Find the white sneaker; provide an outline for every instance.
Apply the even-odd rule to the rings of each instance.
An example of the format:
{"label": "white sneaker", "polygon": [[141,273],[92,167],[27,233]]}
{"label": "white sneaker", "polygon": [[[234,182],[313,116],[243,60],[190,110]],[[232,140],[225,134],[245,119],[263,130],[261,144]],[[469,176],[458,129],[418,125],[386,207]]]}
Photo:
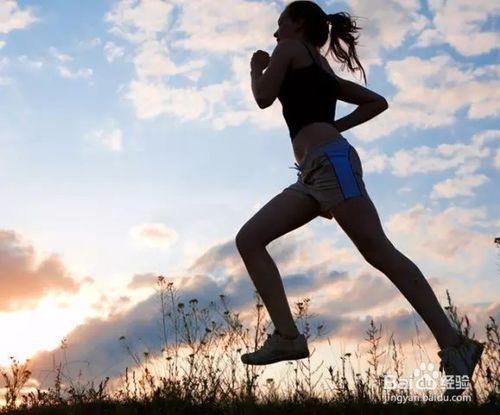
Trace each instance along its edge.
{"label": "white sneaker", "polygon": [[[458,345],[446,347],[437,353],[441,359],[440,363],[439,370],[447,375],[453,376],[453,381],[447,384],[443,396],[453,396],[460,395],[468,386],[472,377],[475,367],[479,361],[486,343],[484,343],[471,339],[459,333],[461,341]],[[462,376],[468,376],[468,378],[462,378]]]}
{"label": "white sneaker", "polygon": [[241,360],[244,364],[259,365],[264,365],[285,360],[295,360],[309,357],[310,355],[308,348],[307,341],[304,335],[300,334],[294,339],[288,339],[283,337],[275,330],[273,334],[269,335],[269,334],[262,347],[253,353],[246,353],[241,355]]}

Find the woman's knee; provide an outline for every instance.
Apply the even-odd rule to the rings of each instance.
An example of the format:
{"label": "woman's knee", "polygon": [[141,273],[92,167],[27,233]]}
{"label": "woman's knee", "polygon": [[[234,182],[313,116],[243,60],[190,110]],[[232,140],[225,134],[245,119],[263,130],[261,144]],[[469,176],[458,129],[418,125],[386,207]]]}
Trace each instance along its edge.
{"label": "woman's knee", "polygon": [[265,246],[266,244],[259,238],[257,233],[251,228],[247,226],[243,226],[236,235],[235,240],[236,246],[241,255],[249,252],[257,247]]}

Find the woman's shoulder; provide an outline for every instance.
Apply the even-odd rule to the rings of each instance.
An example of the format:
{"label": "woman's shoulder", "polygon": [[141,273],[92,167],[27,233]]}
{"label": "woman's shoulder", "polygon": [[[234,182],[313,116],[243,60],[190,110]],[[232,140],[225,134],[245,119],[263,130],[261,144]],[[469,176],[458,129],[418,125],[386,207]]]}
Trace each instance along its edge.
{"label": "woman's shoulder", "polygon": [[303,41],[299,39],[293,38],[287,38],[280,41],[278,45],[282,50],[286,52],[290,59],[290,69],[298,69],[302,67],[308,66],[312,63],[310,54],[308,52],[307,47]]}

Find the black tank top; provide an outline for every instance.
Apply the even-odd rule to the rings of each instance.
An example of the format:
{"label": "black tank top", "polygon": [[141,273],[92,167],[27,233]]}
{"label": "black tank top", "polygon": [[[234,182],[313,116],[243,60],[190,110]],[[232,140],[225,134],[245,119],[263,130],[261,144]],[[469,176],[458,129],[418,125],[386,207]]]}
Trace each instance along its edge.
{"label": "black tank top", "polygon": [[279,92],[278,97],[282,105],[282,112],[288,127],[292,141],[301,128],[313,122],[328,122],[334,124],[337,98],[339,89],[339,84],[335,77],[329,73],[318,63],[305,43],[304,44],[314,62],[306,67],[288,69]]}

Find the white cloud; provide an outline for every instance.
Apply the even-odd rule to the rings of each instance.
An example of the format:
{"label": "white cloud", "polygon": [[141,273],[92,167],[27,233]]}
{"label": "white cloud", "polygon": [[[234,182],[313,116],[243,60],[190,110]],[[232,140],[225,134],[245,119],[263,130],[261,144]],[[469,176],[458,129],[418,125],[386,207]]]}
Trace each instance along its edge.
{"label": "white cloud", "polygon": [[104,50],[106,57],[107,61],[111,63],[112,62],[117,59],[123,56],[125,52],[125,48],[117,46],[116,44],[110,41],[108,41],[104,46]]}
{"label": "white cloud", "polygon": [[87,134],[85,138],[92,140],[109,149],[109,150],[117,152],[122,151],[123,147],[123,134],[121,128],[111,128],[109,129],[103,129],[95,130]]}
{"label": "white cloud", "polygon": [[178,239],[178,235],[176,231],[168,227],[162,223],[143,223],[132,228],[130,232],[133,238],[140,243],[153,248],[167,248]]}
{"label": "white cloud", "polygon": [[91,78],[93,74],[93,70],[90,68],[85,68],[74,70],[71,69],[65,66],[59,66],[58,69],[59,73],[63,78],[76,79],[80,78],[87,79]]}
{"label": "white cloud", "polygon": [[161,78],[167,76],[190,73],[201,68],[206,64],[206,60],[200,59],[192,60],[182,64],[177,64],[170,58],[167,44],[163,41],[149,40],[139,46],[133,61],[135,65],[136,72],[139,79],[150,78]]}
{"label": "white cloud", "polygon": [[412,191],[412,188],[408,186],[403,186],[405,187],[402,187],[398,189],[398,193],[407,193]]}
{"label": "white cloud", "polygon": [[150,0],[146,1],[128,0],[122,0],[115,3],[111,11],[106,14],[105,20],[112,25],[110,32],[118,36],[123,37],[133,43],[139,43],[146,40],[156,38],[156,35],[167,30],[172,17],[171,15],[174,9],[173,2],[161,0]]}
{"label": "white cloud", "polygon": [[500,170],[500,149],[497,149],[496,151],[496,155],[495,155],[493,163],[494,167],[498,170]]}
{"label": "white cloud", "polygon": [[0,39],[0,49],[4,47],[6,43],[5,41],[1,41]]}
{"label": "white cloud", "polygon": [[393,215],[385,224],[391,240],[396,241],[426,262],[429,267],[431,262],[446,265],[446,270],[480,278],[479,267],[485,263],[485,259],[489,252],[487,248],[491,248],[491,234],[487,233],[482,233],[472,229],[476,225],[486,226],[489,222],[486,217],[486,211],[482,206],[470,209],[458,207],[450,207],[440,212],[435,212],[419,204],[407,210]]}
{"label": "white cloud", "polygon": [[387,169],[391,169],[391,173],[396,176],[403,177],[418,173],[424,173],[456,169],[456,174],[469,174],[477,170],[481,165],[481,161],[492,154],[492,149],[486,144],[500,140],[500,130],[486,130],[473,135],[469,142],[463,142],[441,143],[434,147],[422,146],[398,150],[391,155],[383,153],[376,149],[367,150],[361,146],[355,146],[363,163],[363,169],[367,172],[381,172]]}
{"label": "white cloud", "polygon": [[140,118],[152,118],[161,114],[174,115],[182,120],[190,120],[205,117],[212,112],[212,108],[216,103],[219,96],[223,95],[230,85],[226,81],[220,84],[212,85],[198,89],[193,87],[179,88],[171,87],[164,83],[160,82],[149,82],[134,80],[130,84],[128,92],[125,96],[133,103],[136,111],[136,115]]}
{"label": "white cloud", "polygon": [[389,109],[368,122],[355,127],[353,131],[360,140],[367,141],[373,141],[389,134],[400,128],[409,126],[420,129],[434,128],[453,124],[456,120],[455,114],[463,108],[468,108],[467,117],[471,119],[481,119],[500,115],[500,108],[497,104],[500,99],[500,82],[496,74],[500,65],[495,65],[487,71],[479,71],[468,64],[459,63],[448,55],[441,54],[433,57],[424,59],[416,56],[409,56],[397,61],[391,61],[386,64],[386,71],[388,79],[396,89],[396,93],[389,100]]}
{"label": "white cloud", "polygon": [[[380,57],[383,49],[394,49],[401,46],[409,36],[417,34],[429,23],[428,20],[422,12],[420,1],[416,0],[372,0],[368,2],[363,0],[347,0],[347,3],[350,7],[354,16],[359,16],[362,18],[357,20],[362,29],[360,39],[360,51],[366,51],[377,58],[381,64]],[[327,4],[336,8],[338,6],[337,2],[330,1]]]}
{"label": "white cloud", "polygon": [[12,81],[12,79],[8,77],[5,77],[1,76],[1,71],[6,67],[9,62],[9,59],[6,57],[0,57],[0,86],[3,85],[9,85]]}
{"label": "white cloud", "polygon": [[176,32],[184,34],[181,38],[174,41],[174,46],[190,50],[196,50],[206,52],[214,52],[227,54],[228,52],[239,53],[252,50],[256,45],[271,46],[275,41],[272,35],[277,27],[277,21],[280,11],[275,2],[259,2],[240,0],[219,0],[215,2],[211,0],[194,0],[187,2],[178,0],[174,2],[182,6],[182,12],[178,24],[175,28]]}
{"label": "white cloud", "polygon": [[389,155],[382,153],[377,149],[366,149],[360,145],[356,145],[356,149],[362,162],[363,173],[380,172],[385,171],[390,161]]}
{"label": "white cloud", "polygon": [[57,66],[57,70],[60,76],[67,79],[85,79],[89,80],[89,84],[93,84],[93,81],[91,79],[93,75],[93,70],[90,68],[81,68],[73,69],[67,66],[69,62],[74,60],[72,56],[68,54],[60,52],[56,47],[50,47],[49,50],[50,55],[56,59],[59,63]]}
{"label": "white cloud", "polygon": [[67,54],[65,54],[61,52],[56,48],[54,47],[50,47],[49,49],[49,53],[54,57],[61,62],[65,62],[72,61],[73,59],[73,57]]}
{"label": "white cloud", "polygon": [[7,33],[15,29],[22,29],[27,27],[38,20],[30,8],[21,9],[15,0],[2,0],[0,3],[0,33]]}
{"label": "white cloud", "polygon": [[472,174],[468,175],[458,175],[454,177],[435,184],[430,197],[434,199],[441,198],[453,198],[459,196],[474,196],[473,189],[480,186],[488,181],[488,177],[483,174],[477,174],[475,175]]}
{"label": "white cloud", "polygon": [[[184,2],[179,0],[142,2],[126,0],[117,3],[106,16],[106,21],[111,24],[110,32],[127,40],[134,46],[133,60],[136,76],[130,82],[122,96],[131,102],[139,118],[151,118],[163,115],[175,116],[183,120],[201,119],[211,121],[216,130],[250,121],[262,128],[283,126],[280,108],[276,105],[266,111],[260,111],[253,101],[250,89],[249,66],[250,50],[270,46],[275,43],[272,34],[275,29],[279,11],[276,5],[242,0],[226,0],[216,3],[203,0]],[[208,85],[201,86],[199,82],[213,55],[225,52],[229,60],[230,77],[226,76]],[[189,59],[180,61],[177,53],[179,49],[190,50]],[[173,83],[169,80],[173,76],[180,76],[180,82]],[[177,12],[174,22],[173,8],[174,4]],[[231,8],[231,14],[226,13]]]}
{"label": "white cloud", "polygon": [[95,37],[86,41],[81,41],[80,40],[79,45],[85,48],[93,48],[101,44],[102,42],[102,41],[99,37]]}
{"label": "white cloud", "polygon": [[478,159],[472,159],[466,163],[462,164],[456,171],[457,176],[458,175],[467,175],[473,173],[480,168],[481,164],[480,160]]}
{"label": "white cloud", "polygon": [[33,60],[28,57],[29,56],[24,55],[20,55],[19,57],[18,55],[18,61],[25,66],[29,68],[36,69],[41,69],[44,63],[40,60]]}
{"label": "white cloud", "polygon": [[500,36],[498,31],[485,29],[484,26],[487,20],[497,18],[500,13],[500,6],[497,2],[493,2],[486,0],[477,0],[473,2],[466,0],[455,0],[451,1],[435,0],[429,0],[428,5],[430,10],[433,14],[433,25],[429,28],[422,32],[415,46],[429,47],[438,44],[447,43],[464,56],[474,56],[490,52],[500,44]]}

